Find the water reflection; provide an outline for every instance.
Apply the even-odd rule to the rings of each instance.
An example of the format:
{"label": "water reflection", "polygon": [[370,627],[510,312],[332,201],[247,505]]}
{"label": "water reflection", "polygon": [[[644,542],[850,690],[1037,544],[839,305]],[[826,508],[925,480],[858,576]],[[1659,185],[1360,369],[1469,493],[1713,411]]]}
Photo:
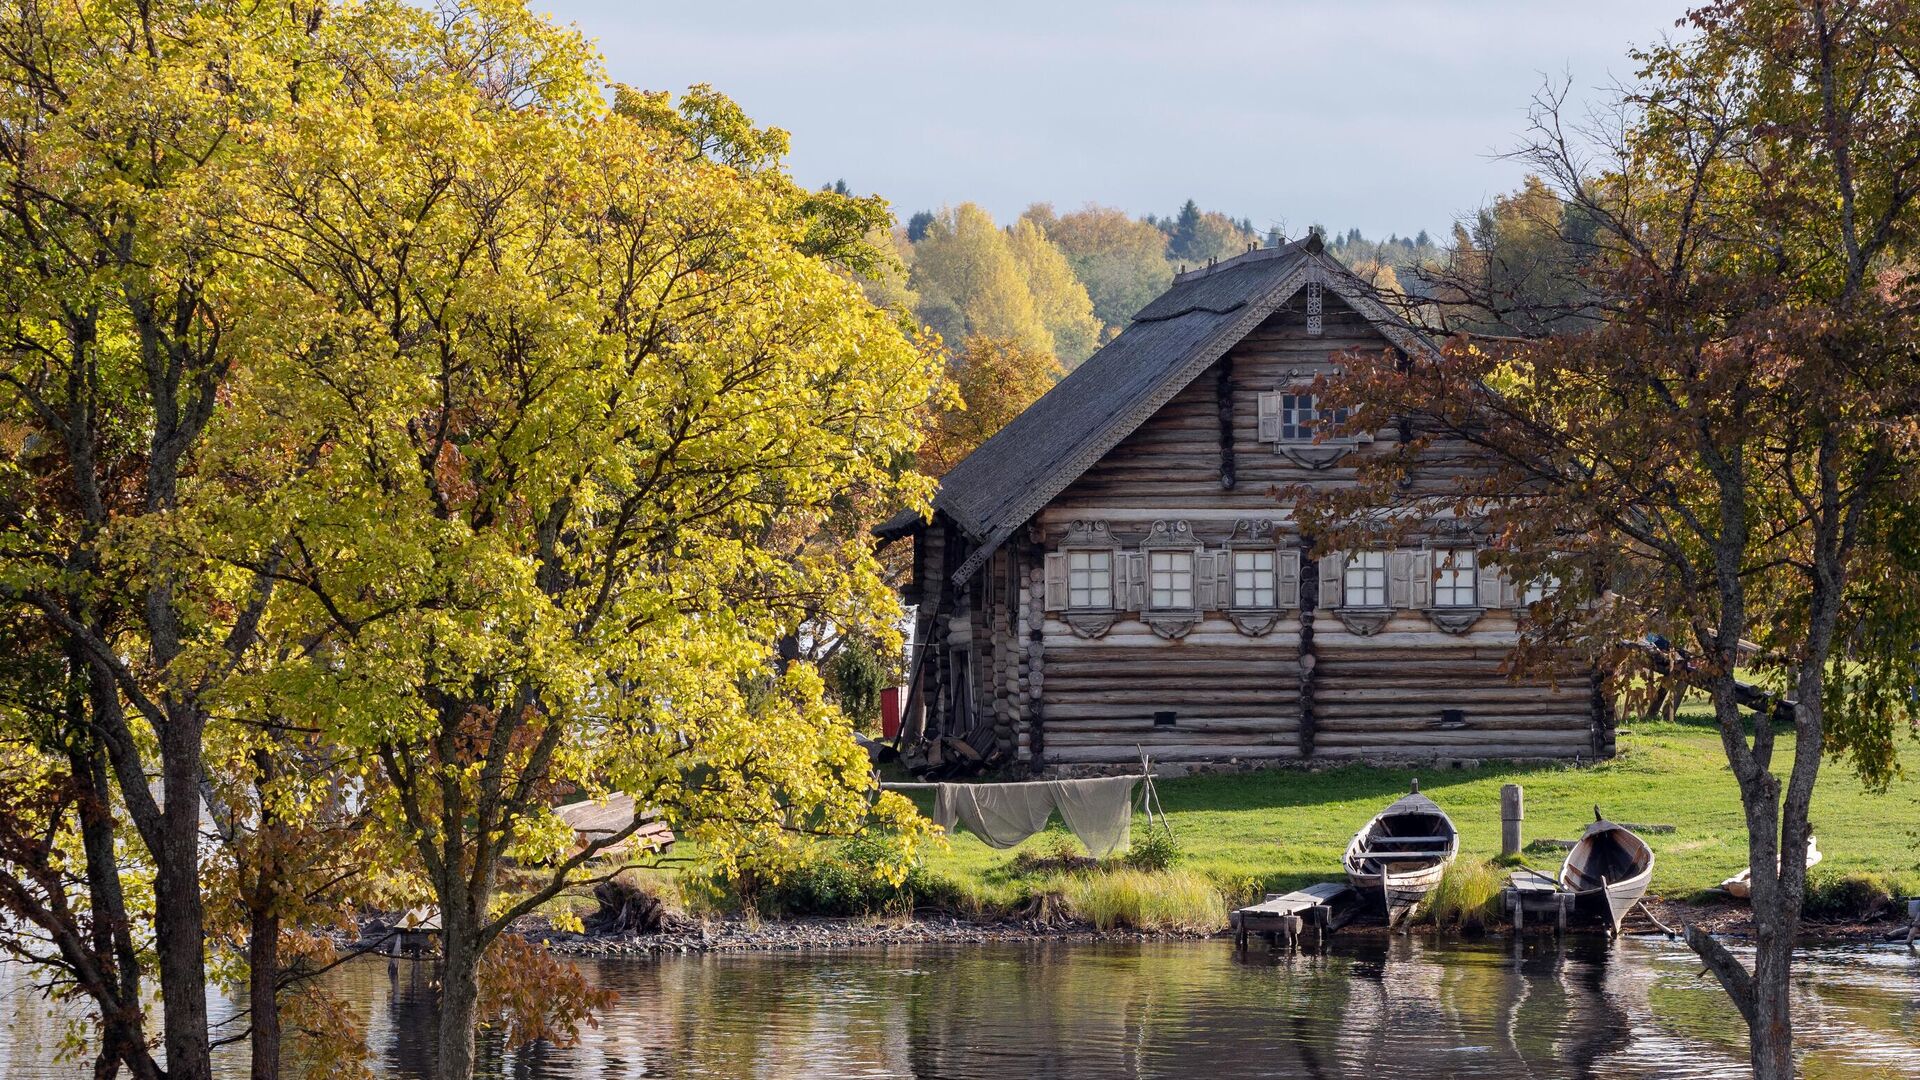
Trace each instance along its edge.
{"label": "water reflection", "polygon": [[[810,954],[719,955],[600,962],[589,969],[598,981],[619,991],[619,1004],[577,1047],[504,1054],[496,1044],[482,1049],[488,1075],[528,1080],[633,1077],[1249,1077],[1321,1078],[1466,1077],[1735,1077],[1745,1075],[1739,1018],[1683,946],[1664,941],[1537,937],[1517,943],[1347,937],[1316,953],[1236,960],[1226,942],[966,948],[923,947]],[[1920,1076],[1920,964],[1895,947],[1819,950],[1806,956],[1800,1026],[1809,1078]],[[378,1073],[393,1077],[431,1076],[435,993],[429,964],[368,961],[338,971],[334,985],[360,1010]],[[0,1033],[0,1073],[38,1080],[75,1071],[36,1055],[25,1039],[55,1034],[46,1017],[7,993],[15,1046]],[[244,1061],[230,1057],[223,1066],[242,1076]]]}

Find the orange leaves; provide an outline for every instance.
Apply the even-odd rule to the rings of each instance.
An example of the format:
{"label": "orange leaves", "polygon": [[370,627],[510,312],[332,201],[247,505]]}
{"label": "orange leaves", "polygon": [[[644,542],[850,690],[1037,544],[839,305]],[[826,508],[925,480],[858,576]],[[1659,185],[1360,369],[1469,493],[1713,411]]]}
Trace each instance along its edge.
{"label": "orange leaves", "polygon": [[618,993],[592,984],[574,963],[561,961],[542,947],[518,935],[506,934],[496,939],[483,958],[480,970],[479,1010],[484,1022],[503,1029],[507,1048],[514,1049],[535,1041],[544,1041],[562,1048],[575,1042],[581,1023],[597,1026],[594,1016],[612,1005]]}

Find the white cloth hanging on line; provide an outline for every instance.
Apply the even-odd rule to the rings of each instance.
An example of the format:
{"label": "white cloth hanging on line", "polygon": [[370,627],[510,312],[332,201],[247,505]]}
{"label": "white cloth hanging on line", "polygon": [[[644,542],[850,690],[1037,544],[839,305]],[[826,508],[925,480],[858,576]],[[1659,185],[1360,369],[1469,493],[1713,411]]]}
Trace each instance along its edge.
{"label": "white cloth hanging on line", "polygon": [[1043,829],[1056,809],[1066,825],[1095,858],[1104,858],[1130,845],[1133,788],[1144,777],[1134,776],[981,784],[942,783],[930,785],[935,791],[933,820],[950,833],[958,823],[994,848],[1010,848]]}

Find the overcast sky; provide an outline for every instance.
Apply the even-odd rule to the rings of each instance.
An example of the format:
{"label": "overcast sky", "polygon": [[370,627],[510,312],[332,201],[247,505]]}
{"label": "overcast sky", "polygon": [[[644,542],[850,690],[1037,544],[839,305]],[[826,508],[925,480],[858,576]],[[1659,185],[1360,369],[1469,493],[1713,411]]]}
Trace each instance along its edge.
{"label": "overcast sky", "polygon": [[707,81],[740,101],[756,121],[790,130],[795,177],[815,186],[842,177],[856,190],[888,196],[898,214],[972,200],[1006,220],[1035,200],[1070,208],[1092,201],[1138,213],[1168,213],[1186,199],[1298,235],[1312,222],[1377,235],[1445,230],[1456,217],[1517,184],[1520,168],[1497,158],[1524,130],[1526,105],[1544,77],[1571,76],[1576,97],[1634,73],[1627,51],[1673,32],[1685,0],[1399,0],[1100,3],[1083,0],[968,0],[958,3],[772,0],[532,0],[598,42],[613,79],[643,88],[676,90]]}

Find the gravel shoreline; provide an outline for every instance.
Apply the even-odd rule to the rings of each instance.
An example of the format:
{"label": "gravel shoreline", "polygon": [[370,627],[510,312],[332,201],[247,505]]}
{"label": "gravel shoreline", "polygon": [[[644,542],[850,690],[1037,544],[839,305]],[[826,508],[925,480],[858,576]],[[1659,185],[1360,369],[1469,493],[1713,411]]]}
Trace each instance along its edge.
{"label": "gravel shoreline", "polygon": [[[523,937],[556,955],[576,958],[637,957],[674,954],[803,951],[917,945],[976,945],[1054,943],[1130,943],[1229,937],[1230,930],[1174,931],[1100,930],[1087,923],[926,915],[915,917],[809,917],[750,920],[733,916],[704,921],[675,917],[657,933],[583,934],[557,930],[536,916],[516,928]],[[1751,919],[1744,905],[1681,903],[1650,898],[1649,907],[1660,923],[1677,931],[1686,922],[1721,937],[1740,940],[1752,937]],[[1802,944],[1867,944],[1902,940],[1907,925],[1903,917],[1891,916],[1875,920],[1802,923]],[[1342,936],[1368,936],[1388,933],[1383,925],[1360,922],[1339,930]],[[1663,929],[1637,912],[1627,926],[1629,934],[1660,934]],[[361,947],[366,947],[384,931],[384,924],[371,923],[363,929]],[[1507,936],[1511,927],[1497,924],[1478,936]],[[1432,934],[1433,927],[1416,927],[1414,933]]]}
{"label": "gravel shoreline", "polygon": [[1037,922],[968,920],[938,915],[911,919],[813,918],[766,920],[721,919],[702,923],[687,922],[656,933],[606,936],[530,929],[525,936],[557,955],[576,957],[638,956],[685,953],[795,951],[901,945],[947,944],[968,945],[1047,942],[1137,942],[1155,940],[1196,940],[1225,935],[1226,931],[1180,932],[1101,931],[1088,924],[1051,925]]}

